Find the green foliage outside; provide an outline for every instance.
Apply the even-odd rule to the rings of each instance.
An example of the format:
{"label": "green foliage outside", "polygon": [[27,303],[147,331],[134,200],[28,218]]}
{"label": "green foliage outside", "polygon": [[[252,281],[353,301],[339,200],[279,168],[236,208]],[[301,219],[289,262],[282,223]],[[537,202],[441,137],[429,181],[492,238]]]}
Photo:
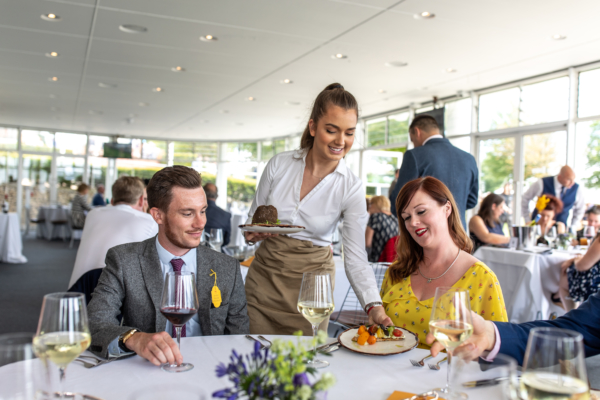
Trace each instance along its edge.
{"label": "green foliage outside", "polygon": [[388,143],[401,143],[408,142],[409,138],[409,127],[408,120],[398,120],[390,118],[389,120],[388,133]]}
{"label": "green foliage outside", "polygon": [[[587,166],[591,168],[597,168],[600,164],[600,121],[595,121],[591,126],[592,130],[588,144],[587,159]],[[585,183],[588,188],[600,188],[600,170],[595,170],[590,177],[584,179]]]}
{"label": "green foliage outside", "polygon": [[373,122],[367,123],[367,143],[368,147],[384,145],[385,141],[386,119],[378,122]]}

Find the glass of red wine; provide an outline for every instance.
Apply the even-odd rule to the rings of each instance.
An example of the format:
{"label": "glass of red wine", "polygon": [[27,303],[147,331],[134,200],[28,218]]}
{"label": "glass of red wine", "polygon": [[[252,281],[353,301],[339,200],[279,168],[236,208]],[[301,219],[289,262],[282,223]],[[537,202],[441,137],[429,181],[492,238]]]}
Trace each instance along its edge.
{"label": "glass of red wine", "polygon": [[[193,272],[167,272],[164,285],[160,311],[171,323],[175,328],[178,346],[180,349],[180,341],[182,328],[198,311],[199,304],[196,286],[196,280]],[[167,363],[161,367],[164,371],[171,372],[184,372],[195,368],[191,363],[183,363],[179,365],[171,365]]]}

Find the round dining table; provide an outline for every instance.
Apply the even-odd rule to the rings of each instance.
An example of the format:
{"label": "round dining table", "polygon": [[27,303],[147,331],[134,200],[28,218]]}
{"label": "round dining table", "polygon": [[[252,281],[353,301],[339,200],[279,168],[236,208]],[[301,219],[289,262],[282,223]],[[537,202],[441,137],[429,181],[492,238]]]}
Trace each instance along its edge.
{"label": "round dining table", "polygon": [[[140,399],[135,395],[147,388],[168,389],[182,386],[195,388],[208,399],[212,398],[212,393],[232,385],[226,377],[216,378],[215,369],[219,363],[227,364],[233,348],[240,354],[249,354],[253,349],[254,343],[243,335],[181,338],[181,349],[184,361],[194,364],[193,370],[183,373],[168,373],[137,355],[132,357],[116,360],[87,370],[77,362],[70,364],[66,372],[65,391],[83,393],[104,400],[119,400]],[[377,356],[360,354],[341,347],[329,357],[321,356],[331,364],[317,373],[330,372],[336,377],[336,384],[329,390],[327,398],[331,400],[362,398],[372,400],[385,400],[395,391],[421,393],[445,385],[447,373],[446,363],[442,364],[440,370],[431,370],[427,366],[431,359],[427,360],[422,368],[411,366],[410,358],[419,360],[429,354],[428,350],[416,348],[405,353],[387,356]],[[0,368],[0,391],[9,398],[18,389],[14,386],[20,381],[17,375],[20,370],[18,362]],[[502,398],[500,386],[489,386],[462,390],[472,399],[498,400]],[[478,363],[472,362],[467,364],[458,377],[462,381],[483,379],[493,377],[494,370],[481,371]],[[275,336],[265,335],[266,339],[309,340],[305,337],[300,339],[290,336]],[[433,362],[441,360],[446,354],[440,354]],[[329,337],[329,341],[337,340]]]}

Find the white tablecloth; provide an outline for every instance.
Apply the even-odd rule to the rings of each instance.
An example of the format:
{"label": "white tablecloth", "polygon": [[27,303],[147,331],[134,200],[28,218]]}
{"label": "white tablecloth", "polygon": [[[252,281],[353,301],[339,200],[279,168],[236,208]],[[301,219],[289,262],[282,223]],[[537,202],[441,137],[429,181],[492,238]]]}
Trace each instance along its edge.
{"label": "white tablecloth", "polygon": [[230,239],[229,246],[240,246],[245,245],[245,240],[239,225],[244,225],[248,217],[247,213],[243,214],[232,214],[231,221],[231,234]]}
{"label": "white tablecloth", "polygon": [[[38,223],[37,232],[37,236],[46,238],[48,240],[59,238],[62,238],[61,228],[57,228],[55,232],[53,232],[52,220],[61,220],[68,221],[68,214],[69,210],[65,207],[61,206],[40,206],[37,219],[45,219],[44,228],[44,231]],[[67,223],[65,230],[66,230],[65,238],[70,238],[71,230]]]}
{"label": "white tablecloth", "polygon": [[551,302],[551,294],[558,292],[558,286],[560,275],[560,265],[566,260],[575,256],[570,252],[554,250],[552,254],[544,255],[521,251],[483,246],[479,248],[473,256],[485,263],[498,277],[504,297],[510,321],[517,323],[541,319],[548,319],[551,312],[556,312],[559,316],[564,314],[564,310]]}
{"label": "white tablecloth", "polygon": [[5,263],[27,263],[27,258],[22,255],[22,239],[18,215],[15,213],[0,213],[0,260]]}
{"label": "white tablecloth", "polygon": [[[205,337],[182,338],[181,347],[184,360],[191,363],[195,366],[193,370],[183,373],[167,373],[138,356],[117,361],[91,369],[86,369],[75,362],[67,368],[65,390],[88,394],[107,400],[128,400],[135,393],[145,388],[151,387],[162,389],[174,388],[180,385],[197,387],[206,393],[206,400],[210,399],[213,392],[232,386],[226,378],[216,378],[215,368],[220,362],[227,363],[232,349],[247,355],[253,348],[253,342],[242,336],[213,336]],[[384,357],[361,355],[341,348],[326,359],[331,365],[319,371],[332,373],[338,381],[328,394],[328,399],[357,399],[384,400],[395,390],[407,391],[420,393],[445,384],[446,378],[446,363],[442,364],[440,371],[434,371],[427,368],[415,368],[409,363],[410,358],[420,359],[429,353],[427,350],[415,349],[407,353]],[[18,363],[0,368],[0,386],[2,394],[8,397],[16,390]],[[471,400],[481,399],[490,400],[501,399],[499,386],[488,387],[466,390]],[[481,372],[477,363],[470,363],[461,376],[465,380],[483,379],[492,376],[493,371]]]}

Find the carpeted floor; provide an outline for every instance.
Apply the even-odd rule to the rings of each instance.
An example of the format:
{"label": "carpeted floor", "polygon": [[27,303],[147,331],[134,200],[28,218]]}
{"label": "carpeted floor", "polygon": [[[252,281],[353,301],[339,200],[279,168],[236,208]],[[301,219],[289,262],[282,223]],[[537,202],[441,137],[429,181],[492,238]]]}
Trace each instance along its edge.
{"label": "carpeted floor", "polygon": [[48,241],[43,239],[27,238],[23,240],[23,253],[29,262],[25,264],[14,264],[0,263],[0,333],[21,332],[36,332],[43,296],[48,293],[66,291],[76,257],[78,242],[69,250],[69,242],[57,241]]}

